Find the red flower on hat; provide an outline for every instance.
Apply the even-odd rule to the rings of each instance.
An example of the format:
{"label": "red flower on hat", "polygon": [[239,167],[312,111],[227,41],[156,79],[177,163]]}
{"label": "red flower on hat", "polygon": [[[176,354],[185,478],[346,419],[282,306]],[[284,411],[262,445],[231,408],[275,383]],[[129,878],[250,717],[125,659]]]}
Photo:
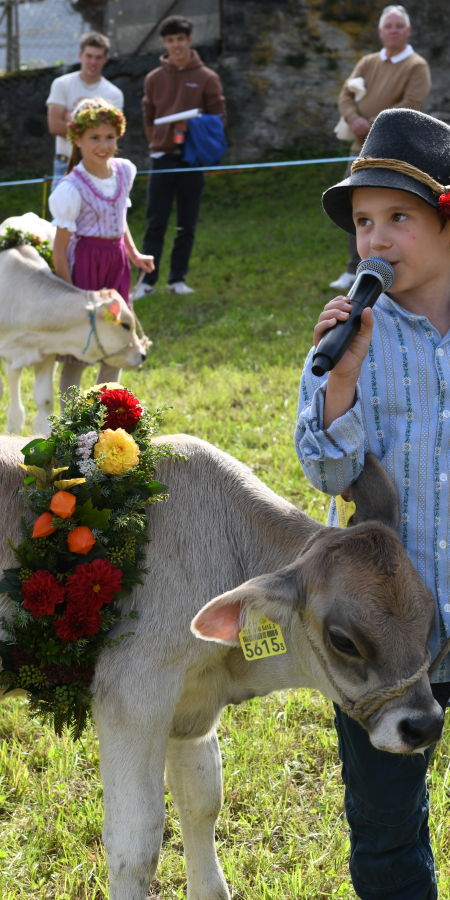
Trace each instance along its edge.
{"label": "red flower on hat", "polygon": [[78,607],[74,604],[69,604],[63,617],[55,621],[54,625],[59,637],[63,641],[71,640],[76,641],[83,637],[91,637],[99,631],[101,623],[101,616],[99,612],[94,610],[83,607]]}
{"label": "red flower on hat", "polygon": [[97,559],[92,562],[77,566],[74,573],[68,577],[66,584],[67,597],[69,605],[74,605],[81,609],[99,611],[103,604],[111,602],[115,594],[122,590],[122,571],[107,559]]}
{"label": "red flower on hat", "polygon": [[31,611],[35,619],[45,615],[52,615],[55,610],[55,605],[61,603],[65,598],[65,589],[57,579],[48,570],[40,570],[36,572],[22,584],[22,590],[24,601],[23,606]]}
{"label": "red flower on hat", "polygon": [[107,389],[100,395],[99,402],[107,408],[108,412],[104,427],[113,430],[121,428],[128,432],[132,431],[135,427],[142,414],[142,408],[136,397],[126,389]]}
{"label": "red flower on hat", "polygon": [[450,192],[448,193],[444,193],[439,196],[438,202],[438,206],[439,214],[445,219],[450,219]]}

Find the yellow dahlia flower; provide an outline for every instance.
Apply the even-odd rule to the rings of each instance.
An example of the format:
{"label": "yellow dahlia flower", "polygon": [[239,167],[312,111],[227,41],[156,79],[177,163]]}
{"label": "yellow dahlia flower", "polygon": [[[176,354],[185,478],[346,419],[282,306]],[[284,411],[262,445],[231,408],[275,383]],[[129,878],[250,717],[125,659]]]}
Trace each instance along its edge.
{"label": "yellow dahlia flower", "polygon": [[99,392],[105,389],[123,389],[123,385],[119,383],[115,382],[110,382],[106,383],[96,384],[84,391],[84,396],[86,396],[90,393],[94,391]]}
{"label": "yellow dahlia flower", "polygon": [[94,447],[94,458],[98,459],[101,453],[104,457],[99,464],[100,467],[105,474],[114,475],[119,475],[135,466],[138,462],[139,448],[134,439],[124,429],[120,428],[115,430],[107,429],[103,432],[99,434],[99,441]]}

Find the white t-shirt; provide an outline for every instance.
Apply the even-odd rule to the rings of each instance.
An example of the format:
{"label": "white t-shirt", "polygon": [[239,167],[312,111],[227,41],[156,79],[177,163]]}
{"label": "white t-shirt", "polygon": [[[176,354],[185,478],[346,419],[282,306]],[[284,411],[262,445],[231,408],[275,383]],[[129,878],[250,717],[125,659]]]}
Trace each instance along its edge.
{"label": "white t-shirt", "polygon": [[[109,102],[123,111],[124,99],[122,91],[102,76],[95,84],[87,84],[81,77],[80,72],[74,72],[56,78],[52,83],[49,96],[46,101],[47,105],[54,103],[64,106],[67,111],[71,112],[77,103],[83,99],[99,97]],[[55,152],[59,155],[71,156],[71,142],[64,137],[57,135]]]}
{"label": "white t-shirt", "polygon": [[[76,232],[76,220],[80,212],[82,201],[80,193],[72,183],[63,178],[49,197],[49,206],[53,217],[52,224],[61,228],[65,228],[70,232]],[[115,170],[112,176],[106,179],[102,179],[87,172],[82,161],[77,166],[105,198],[113,197],[117,190],[117,176]],[[129,160],[120,160],[130,168],[132,186],[137,170],[135,165]],[[131,199],[127,198],[127,207],[131,206]]]}

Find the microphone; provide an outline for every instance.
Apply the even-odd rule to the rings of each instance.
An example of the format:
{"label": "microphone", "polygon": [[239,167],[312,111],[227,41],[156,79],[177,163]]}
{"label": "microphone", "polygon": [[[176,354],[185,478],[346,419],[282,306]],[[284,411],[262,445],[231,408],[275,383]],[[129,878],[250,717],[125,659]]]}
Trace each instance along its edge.
{"label": "microphone", "polygon": [[326,372],[331,371],[340,360],[353,339],[360,329],[362,311],[368,307],[372,308],[381,293],[389,290],[393,285],[395,278],[394,271],[391,265],[382,258],[371,257],[360,262],[357,268],[357,277],[348,295],[353,307],[346,321],[339,321],[325,333],[313,355],[312,373],[316,376],[322,377]]}

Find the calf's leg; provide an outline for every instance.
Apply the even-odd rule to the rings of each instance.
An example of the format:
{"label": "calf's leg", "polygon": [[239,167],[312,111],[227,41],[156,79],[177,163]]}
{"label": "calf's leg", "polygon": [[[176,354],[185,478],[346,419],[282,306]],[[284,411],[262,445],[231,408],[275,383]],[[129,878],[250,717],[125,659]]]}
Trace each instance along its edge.
{"label": "calf's leg", "polygon": [[34,434],[40,434],[49,435],[50,431],[50,424],[48,417],[53,411],[53,380],[56,368],[55,355],[50,355],[41,363],[35,365],[35,373],[34,396],[35,403],[38,410],[34,420]]}
{"label": "calf's leg", "polygon": [[9,364],[5,362],[5,371],[8,379],[10,390],[10,403],[7,415],[7,432],[12,433],[21,433],[25,421],[25,410],[21,398],[21,381],[22,369],[13,369]]}
{"label": "calf's leg", "polygon": [[104,804],[105,812],[103,838],[108,857],[110,900],[146,900],[148,889],[156,871],[162,840],[165,817],[164,778],[164,760],[170,723],[165,715],[156,716],[153,720],[127,716],[122,705],[94,703],[94,712],[100,744],[100,769],[104,792]]}
{"label": "calf's leg", "polygon": [[215,729],[206,738],[199,740],[189,740],[171,739],[168,744],[166,762],[166,781],[171,792],[179,815],[182,832],[187,875],[187,900],[230,900],[230,895],[217,856],[215,844],[215,823],[222,805],[222,773],[221,758],[217,735]]}
{"label": "calf's leg", "polygon": [[106,361],[102,361],[100,367],[96,383],[101,384],[112,382],[120,382],[121,372],[122,374],[122,369],[120,368],[110,366]]}

